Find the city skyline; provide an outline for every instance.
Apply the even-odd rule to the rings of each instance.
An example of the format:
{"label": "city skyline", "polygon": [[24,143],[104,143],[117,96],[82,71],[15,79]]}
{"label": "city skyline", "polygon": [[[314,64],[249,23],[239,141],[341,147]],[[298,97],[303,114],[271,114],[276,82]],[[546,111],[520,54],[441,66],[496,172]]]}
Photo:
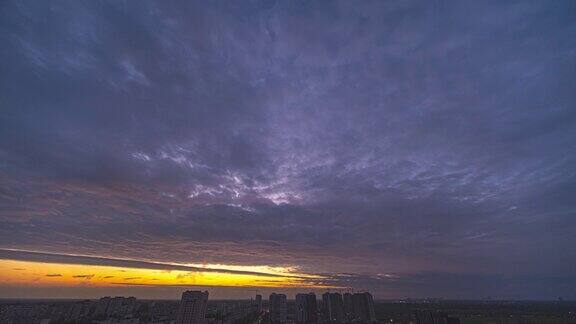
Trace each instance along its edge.
{"label": "city skyline", "polygon": [[[273,293],[264,305],[260,294],[249,300],[213,300],[208,298],[209,291],[187,290],[182,292],[181,300],[140,300],[134,297],[116,296],[108,296],[93,300],[0,300],[0,322],[19,324],[38,323],[70,323],[179,324],[227,324],[250,323],[277,324],[372,324],[381,323],[426,324],[443,323],[452,324],[486,322],[497,322],[512,323],[528,321],[537,322],[572,323],[576,318],[573,310],[574,302],[556,301],[525,302],[517,301],[462,301],[432,300],[374,301],[370,293],[344,293],[344,303],[330,305],[329,295],[341,299],[342,295],[338,293],[323,294],[323,301],[318,301],[313,293],[298,293],[295,300],[286,300],[286,295]],[[335,320],[330,314],[337,309],[345,315]]]}
{"label": "city skyline", "polygon": [[576,1],[226,1],[31,1],[7,0],[0,2],[0,210],[0,298],[98,298],[102,296],[127,295],[149,299],[178,299],[183,290],[209,291],[212,299],[234,299],[275,292],[292,298],[299,292],[370,291],[375,299],[430,298],[461,299],[576,300]]}

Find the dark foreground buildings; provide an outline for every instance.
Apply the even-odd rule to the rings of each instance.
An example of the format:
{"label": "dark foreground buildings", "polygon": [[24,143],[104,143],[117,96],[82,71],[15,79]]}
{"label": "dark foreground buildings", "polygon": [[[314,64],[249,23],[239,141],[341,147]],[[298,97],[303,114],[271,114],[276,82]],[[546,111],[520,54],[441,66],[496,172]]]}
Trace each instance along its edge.
{"label": "dark foreground buildings", "polygon": [[263,304],[262,301],[262,295],[257,294],[255,298],[255,305],[257,312],[261,312]]}
{"label": "dark foreground buildings", "polygon": [[344,322],[367,323],[372,323],[376,322],[373,298],[371,294],[367,292],[361,293],[345,293],[343,297],[340,293],[327,293],[323,294],[323,322],[340,323]]}
{"label": "dark foreground buildings", "polygon": [[344,305],[341,293],[333,293],[327,292],[323,294],[322,299],[323,316],[322,319],[324,322],[335,323],[341,323],[345,321]]}
{"label": "dark foreground buildings", "polygon": [[371,294],[367,292],[357,293],[353,294],[352,298],[353,304],[353,312],[354,316],[353,319],[365,323],[371,323],[376,321],[373,298]]}
{"label": "dark foreground buildings", "polygon": [[206,313],[208,300],[209,291],[200,292],[202,291],[187,291],[182,294],[181,301],[179,307],[176,319],[176,324],[204,324],[205,322]]}
{"label": "dark foreground buildings", "polygon": [[[496,301],[492,300],[470,301],[449,301],[438,299],[380,301],[373,304],[378,323],[426,324],[468,324],[489,323],[512,324],[524,323],[528,324],[545,323],[576,323],[576,302],[560,300],[554,301]],[[180,309],[180,300],[141,300],[131,297],[105,297],[94,300],[16,300],[0,299],[0,324],[70,324],[74,323],[107,324],[174,324]],[[272,324],[267,301],[263,303],[262,312],[255,307],[254,300],[209,300],[205,316],[191,316],[208,324]],[[302,294],[294,300],[287,300],[278,294],[274,294],[272,310],[277,321],[292,324],[299,322],[314,323],[314,310],[319,324],[327,323],[322,319],[324,308],[320,300],[316,300],[317,306],[313,306],[313,294]],[[362,315],[356,315],[354,311],[354,294],[344,294],[343,299],[345,315],[344,323],[363,324]],[[362,303],[362,298],[369,298],[365,295],[359,294],[357,298],[357,305]]]}
{"label": "dark foreground buildings", "polygon": [[272,293],[269,298],[269,313],[270,321],[274,324],[281,324],[287,322],[287,312],[288,314],[286,294],[280,294]]}
{"label": "dark foreground buildings", "polygon": [[307,294],[297,294],[295,301],[296,322],[300,324],[301,323],[303,324],[318,323],[318,310],[316,296],[314,293],[309,293]]}

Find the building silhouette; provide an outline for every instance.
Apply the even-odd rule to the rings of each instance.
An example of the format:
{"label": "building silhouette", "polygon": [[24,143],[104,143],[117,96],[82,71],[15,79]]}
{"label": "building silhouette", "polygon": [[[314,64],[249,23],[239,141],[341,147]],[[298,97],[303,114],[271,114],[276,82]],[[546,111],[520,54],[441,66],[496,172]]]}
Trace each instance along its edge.
{"label": "building silhouette", "polygon": [[123,315],[130,314],[134,311],[137,306],[136,297],[127,297],[118,296],[114,297],[101,297],[94,307],[92,315],[95,316],[119,316]]}
{"label": "building silhouette", "polygon": [[372,323],[376,321],[376,318],[374,308],[374,303],[372,295],[367,292],[362,293],[355,293],[352,297],[353,301],[354,319],[360,322],[365,323]]}
{"label": "building silhouette", "polygon": [[343,300],[345,316],[347,320],[350,320],[354,318],[354,316],[353,295],[350,293],[345,293],[343,296]]}
{"label": "building silhouette", "polygon": [[[414,314],[414,323],[417,324],[460,324],[460,319],[456,317],[452,317],[445,313],[440,311],[434,310],[417,310]],[[497,322],[505,322],[506,320],[502,321]]]}
{"label": "building silhouette", "polygon": [[202,291],[185,291],[182,295],[181,301],[178,310],[176,320],[176,324],[205,324],[205,317],[207,308],[208,296],[209,295],[208,291],[200,292]]}
{"label": "building silhouette", "polygon": [[296,295],[295,307],[296,315],[296,319],[297,323],[317,323],[318,321],[316,294],[312,293],[304,294],[300,293]]}
{"label": "building silhouette", "polygon": [[108,297],[103,297],[99,299],[99,300],[96,304],[94,311],[94,315],[97,316],[102,316],[106,315],[107,310],[109,305],[111,301],[111,297],[106,296]]}
{"label": "building silhouette", "polygon": [[271,322],[275,324],[280,323],[286,323],[287,319],[287,302],[285,294],[280,294],[272,293],[269,298],[269,310]]}
{"label": "building silhouette", "polygon": [[342,296],[340,293],[333,293],[327,292],[323,294],[322,302],[323,300],[323,320],[326,322],[335,322],[339,323],[344,322],[345,318],[344,313],[344,308]]}
{"label": "building silhouette", "polygon": [[257,294],[255,297],[255,305],[258,312],[260,312],[262,309],[262,295]]}

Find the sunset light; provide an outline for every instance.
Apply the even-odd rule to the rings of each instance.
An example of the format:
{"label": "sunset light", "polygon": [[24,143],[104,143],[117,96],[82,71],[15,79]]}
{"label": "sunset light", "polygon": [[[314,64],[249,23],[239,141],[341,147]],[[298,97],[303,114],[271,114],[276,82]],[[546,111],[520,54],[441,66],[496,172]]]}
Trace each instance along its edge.
{"label": "sunset light", "polygon": [[379,324],[576,323],[576,208],[576,0],[16,0],[0,0],[0,324]]}
{"label": "sunset light", "polygon": [[240,267],[219,265],[203,265],[207,268],[214,269],[238,269],[254,271],[258,270],[262,274],[239,274],[215,272],[205,272],[128,268],[72,264],[45,263],[7,260],[0,260],[0,281],[4,284],[10,284],[44,286],[73,286],[77,285],[92,286],[133,285],[180,286],[215,286],[248,287],[256,286],[265,287],[299,287],[303,288],[312,287],[331,288],[331,286],[308,281],[304,278],[323,279],[319,276],[309,276],[290,272],[286,269],[274,268],[272,272],[264,272],[273,268],[262,266],[251,267],[247,266]]}

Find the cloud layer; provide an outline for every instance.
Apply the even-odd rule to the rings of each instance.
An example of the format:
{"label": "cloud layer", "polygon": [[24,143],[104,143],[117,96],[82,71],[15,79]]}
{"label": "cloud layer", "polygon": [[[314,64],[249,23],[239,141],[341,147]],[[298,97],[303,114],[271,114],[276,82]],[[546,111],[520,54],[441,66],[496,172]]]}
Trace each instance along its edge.
{"label": "cloud layer", "polygon": [[165,262],[290,266],[304,272],[328,274],[354,288],[369,288],[382,297],[411,296],[482,297],[486,295],[538,298],[575,294],[567,288],[575,281],[576,179],[576,31],[574,2],[480,2],[293,2],[88,2],[81,1],[34,3],[4,1],[0,6],[0,38],[5,45],[0,53],[0,248]]}

